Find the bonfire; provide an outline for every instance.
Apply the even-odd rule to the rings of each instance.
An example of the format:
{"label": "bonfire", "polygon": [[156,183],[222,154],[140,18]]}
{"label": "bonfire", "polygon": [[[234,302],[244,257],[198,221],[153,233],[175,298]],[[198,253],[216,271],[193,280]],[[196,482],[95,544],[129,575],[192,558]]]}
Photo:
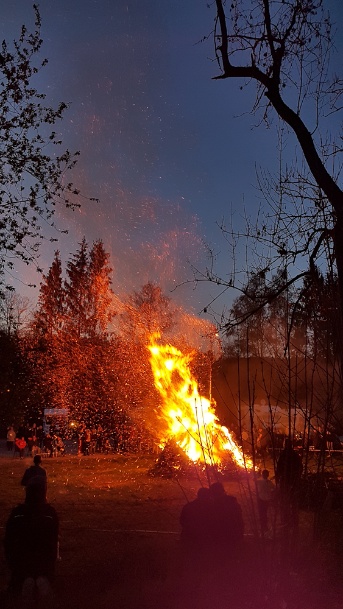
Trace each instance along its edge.
{"label": "bonfire", "polygon": [[242,450],[227,427],[221,425],[215,412],[216,403],[199,394],[197,382],[191,374],[190,365],[193,356],[183,353],[173,345],[161,345],[153,340],[149,346],[150,354],[150,361],[153,373],[155,386],[161,397],[161,405],[158,411],[164,433],[160,446],[162,450],[167,446],[170,454],[170,442],[174,443],[188,458],[192,463],[214,467],[221,471],[230,460],[239,468],[246,470],[253,470],[253,461],[244,454]]}

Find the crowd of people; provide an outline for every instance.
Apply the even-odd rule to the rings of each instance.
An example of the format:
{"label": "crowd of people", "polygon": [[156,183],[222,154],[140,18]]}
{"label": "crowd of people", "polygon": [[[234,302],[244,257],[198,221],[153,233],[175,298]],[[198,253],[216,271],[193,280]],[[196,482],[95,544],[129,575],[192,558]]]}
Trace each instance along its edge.
{"label": "crowd of people", "polygon": [[61,435],[58,430],[52,429],[45,432],[42,425],[34,423],[32,425],[28,423],[25,425],[20,425],[16,432],[13,425],[7,428],[6,444],[7,448],[7,452],[17,455],[22,459],[27,456],[34,456],[43,453],[50,457],[65,454],[65,443]]}
{"label": "crowd of people", "polygon": [[104,426],[100,424],[94,425],[88,425],[84,422],[81,422],[76,430],[78,446],[78,454],[88,455],[98,453],[103,453],[107,454],[111,452],[118,453],[122,453],[149,452],[151,448],[151,442],[144,430],[137,425],[133,425],[127,422],[121,422],[116,425]]}
{"label": "crowd of people", "polygon": [[106,426],[99,424],[90,424],[82,421],[73,427],[53,425],[45,426],[39,423],[25,424],[19,426],[16,431],[13,425],[7,427],[7,434],[6,443],[8,452],[21,458],[42,454],[49,457],[65,455],[66,450],[66,440],[70,440],[77,444],[77,454],[86,456],[97,453],[107,454],[114,453],[153,452],[154,448],[153,440],[142,427],[125,422]]}

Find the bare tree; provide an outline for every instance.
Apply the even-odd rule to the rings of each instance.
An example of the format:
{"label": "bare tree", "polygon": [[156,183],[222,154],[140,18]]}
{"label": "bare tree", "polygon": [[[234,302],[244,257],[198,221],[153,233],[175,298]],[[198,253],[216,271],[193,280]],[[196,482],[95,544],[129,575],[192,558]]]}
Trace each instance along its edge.
{"label": "bare tree", "polygon": [[[306,251],[309,256],[309,268],[303,271],[298,278],[303,278],[311,272],[325,248],[328,252],[330,263],[336,265],[339,282],[340,304],[341,315],[343,310],[343,193],[338,183],[340,170],[339,157],[341,150],[335,142],[326,142],[320,131],[320,117],[339,111],[343,82],[335,76],[330,80],[328,73],[329,58],[332,45],[330,17],[324,14],[323,0],[253,0],[216,0],[216,14],[214,32],[216,58],[221,72],[215,79],[239,78],[245,83],[256,83],[256,96],[252,111],[262,111],[262,118],[267,121],[270,117],[270,110],[274,110],[295,135],[302,151],[306,173],[289,168],[275,189],[281,200],[280,187],[288,199],[288,203],[295,204],[292,220],[302,233],[302,245],[296,248],[296,254]],[[290,226],[289,205],[284,216],[285,207],[281,206],[275,216],[274,243],[280,259],[285,257],[294,258],[291,241],[292,229],[282,233],[284,225]],[[285,273],[285,281],[279,289],[284,289],[297,279]],[[258,238],[269,232],[262,222]],[[220,279],[210,272],[210,279],[220,284]],[[303,117],[305,112],[311,119],[307,125]],[[313,211],[308,211],[308,202],[312,205]],[[273,295],[268,292],[267,301]]]}
{"label": "bare tree", "polygon": [[0,329],[9,336],[12,336],[18,333],[28,322],[31,313],[30,308],[30,303],[28,298],[20,296],[20,295],[12,291],[6,291],[0,301]]}

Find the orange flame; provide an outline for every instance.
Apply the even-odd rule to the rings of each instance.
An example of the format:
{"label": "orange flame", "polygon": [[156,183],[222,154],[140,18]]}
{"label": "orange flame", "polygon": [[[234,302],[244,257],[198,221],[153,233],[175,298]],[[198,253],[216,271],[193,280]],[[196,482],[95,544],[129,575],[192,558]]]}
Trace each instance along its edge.
{"label": "orange flame", "polygon": [[167,426],[165,441],[173,439],[192,461],[221,466],[229,454],[237,465],[243,468],[253,469],[253,462],[243,454],[241,448],[237,445],[228,429],[220,424],[209,400],[199,394],[197,383],[191,374],[189,367],[191,356],[185,355],[172,345],[159,345],[153,340],[149,348],[151,354],[150,361],[154,377],[155,385],[163,399],[162,410],[162,418]]}

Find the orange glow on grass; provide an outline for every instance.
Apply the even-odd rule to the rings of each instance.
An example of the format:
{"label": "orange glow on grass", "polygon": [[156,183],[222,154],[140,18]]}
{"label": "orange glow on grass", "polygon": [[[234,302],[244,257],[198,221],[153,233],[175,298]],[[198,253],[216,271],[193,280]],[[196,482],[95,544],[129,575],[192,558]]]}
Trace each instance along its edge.
{"label": "orange glow on grass", "polygon": [[154,377],[155,385],[162,398],[161,417],[167,428],[166,436],[163,442],[173,439],[176,443],[192,461],[212,465],[221,466],[230,456],[240,468],[253,469],[253,461],[245,456],[228,429],[220,424],[214,410],[209,400],[199,394],[197,383],[190,373],[190,363],[193,356],[185,355],[172,345],[160,345],[152,341],[149,347],[150,353],[150,361]]}

